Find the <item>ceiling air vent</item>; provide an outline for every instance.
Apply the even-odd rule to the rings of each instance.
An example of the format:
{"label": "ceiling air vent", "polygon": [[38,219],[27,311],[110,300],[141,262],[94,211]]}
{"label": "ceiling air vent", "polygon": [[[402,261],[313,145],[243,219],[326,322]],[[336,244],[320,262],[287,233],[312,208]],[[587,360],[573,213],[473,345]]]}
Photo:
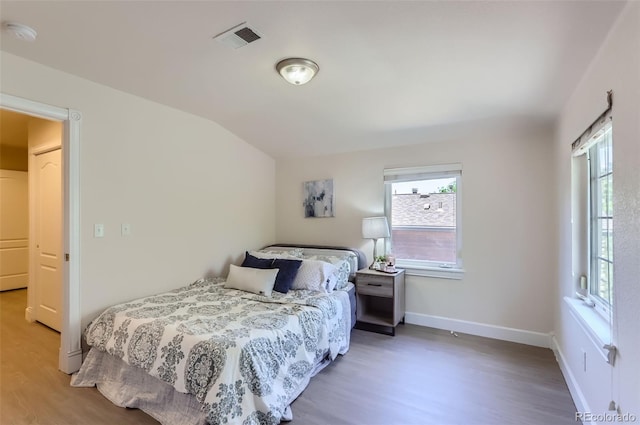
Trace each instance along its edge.
{"label": "ceiling air vent", "polygon": [[252,28],[245,22],[244,22],[214,37],[214,39],[232,48],[237,49],[255,41],[260,39],[261,37],[256,30]]}

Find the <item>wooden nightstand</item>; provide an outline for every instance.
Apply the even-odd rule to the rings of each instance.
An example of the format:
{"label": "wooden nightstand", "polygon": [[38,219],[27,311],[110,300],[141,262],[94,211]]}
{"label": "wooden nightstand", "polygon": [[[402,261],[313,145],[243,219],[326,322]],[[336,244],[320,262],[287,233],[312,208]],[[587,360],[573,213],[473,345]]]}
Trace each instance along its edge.
{"label": "wooden nightstand", "polygon": [[377,328],[382,327],[391,328],[390,335],[395,336],[395,327],[400,322],[404,323],[405,307],[405,281],[404,270],[399,270],[395,273],[387,273],[364,269],[357,272],[356,277],[357,311],[357,328],[369,330],[372,324]]}

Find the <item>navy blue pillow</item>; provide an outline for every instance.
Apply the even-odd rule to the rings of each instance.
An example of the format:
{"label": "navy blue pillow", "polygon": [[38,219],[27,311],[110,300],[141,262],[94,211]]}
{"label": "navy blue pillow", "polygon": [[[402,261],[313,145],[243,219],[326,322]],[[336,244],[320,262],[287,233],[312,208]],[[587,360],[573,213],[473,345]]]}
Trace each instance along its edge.
{"label": "navy blue pillow", "polygon": [[246,253],[245,259],[241,265],[241,267],[247,267],[263,269],[268,269],[272,268],[273,259],[261,259],[251,255],[247,251]]}
{"label": "navy blue pillow", "polygon": [[275,268],[279,269],[275,282],[273,290],[282,293],[287,293],[291,288],[302,262],[301,260],[278,259],[274,259],[271,268]]}

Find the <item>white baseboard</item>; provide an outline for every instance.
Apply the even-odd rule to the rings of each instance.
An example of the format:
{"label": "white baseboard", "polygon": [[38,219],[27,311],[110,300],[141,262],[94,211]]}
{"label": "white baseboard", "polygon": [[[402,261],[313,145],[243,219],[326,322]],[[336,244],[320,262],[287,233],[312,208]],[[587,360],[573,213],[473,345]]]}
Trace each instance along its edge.
{"label": "white baseboard", "polygon": [[552,335],[551,342],[551,348],[553,351],[571,395],[576,407],[577,412],[591,412],[591,410],[569,366],[559,346],[557,339]]}
{"label": "white baseboard", "polygon": [[82,364],[83,356],[82,350],[78,350],[71,352],[66,352],[60,348],[59,353],[59,368],[63,373],[71,374],[79,370]]}
{"label": "white baseboard", "polygon": [[474,322],[416,313],[406,312],[405,317],[406,323],[414,324],[429,327],[474,335],[546,348],[551,348],[551,334],[523,330]]}

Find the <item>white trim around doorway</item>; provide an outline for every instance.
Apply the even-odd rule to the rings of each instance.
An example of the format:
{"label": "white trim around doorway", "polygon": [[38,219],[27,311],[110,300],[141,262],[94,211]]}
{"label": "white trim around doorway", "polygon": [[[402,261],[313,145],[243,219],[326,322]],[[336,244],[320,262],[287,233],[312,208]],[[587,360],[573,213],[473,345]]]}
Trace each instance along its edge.
{"label": "white trim around doorway", "polygon": [[66,373],[73,373],[80,368],[82,361],[80,304],[79,293],[80,263],[79,166],[80,127],[82,116],[79,111],[45,104],[7,94],[0,93],[0,107],[9,110],[50,120],[63,122],[62,152],[63,156],[63,254],[69,256],[67,261],[63,261],[63,291],[62,298],[63,316],[59,355],[59,369]]}

